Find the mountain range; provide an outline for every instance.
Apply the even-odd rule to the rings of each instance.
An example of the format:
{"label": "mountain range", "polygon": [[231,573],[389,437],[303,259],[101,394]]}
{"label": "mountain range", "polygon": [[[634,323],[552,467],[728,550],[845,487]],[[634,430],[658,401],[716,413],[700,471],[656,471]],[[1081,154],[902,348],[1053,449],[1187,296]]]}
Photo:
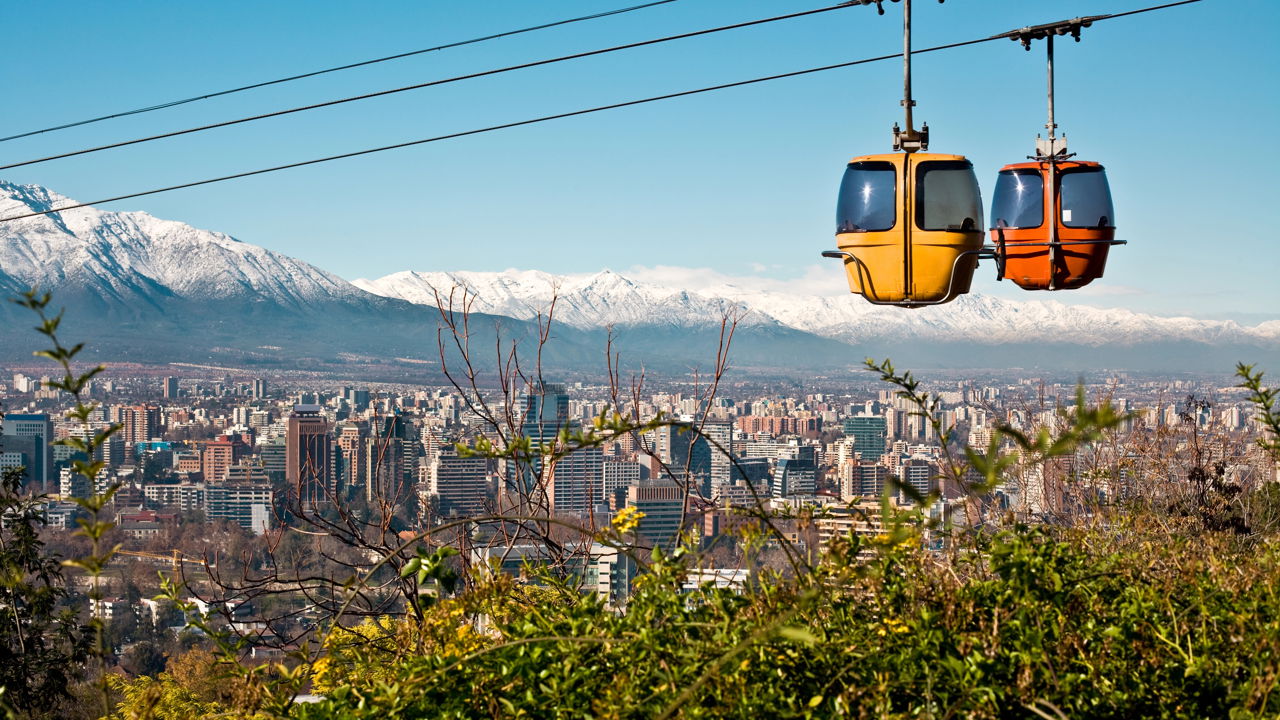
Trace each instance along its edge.
{"label": "mountain range", "polygon": [[[0,223],[0,292],[10,296],[32,285],[54,293],[57,305],[66,308],[65,336],[88,342],[88,351],[101,360],[327,367],[357,359],[411,362],[417,369],[439,359],[437,336],[442,324],[435,297],[465,288],[473,295],[472,344],[492,356],[495,332],[531,348],[539,316],[556,296],[554,335],[545,357],[552,367],[602,369],[606,336],[611,329],[626,360],[660,371],[685,372],[693,365],[705,367],[713,360],[721,319],[729,313],[739,320],[731,358],[738,368],[783,373],[844,372],[867,356],[891,356],[901,364],[922,367],[1038,367],[1074,371],[1102,368],[1230,371],[1236,360],[1272,362],[1280,358],[1280,320],[1246,327],[1235,322],[1159,316],[1036,300],[1013,301],[968,294],[945,306],[912,311],[872,306],[854,296],[798,295],[728,284],[692,290],[636,281],[609,270],[587,275],[557,275],[535,271],[473,272],[400,272],[374,280],[348,281],[307,263],[221,234],[137,212],[112,212],[88,208]],[[43,187],[0,182],[0,219],[71,202]],[[21,309],[7,303],[0,313],[0,359],[27,358],[38,341]]]}

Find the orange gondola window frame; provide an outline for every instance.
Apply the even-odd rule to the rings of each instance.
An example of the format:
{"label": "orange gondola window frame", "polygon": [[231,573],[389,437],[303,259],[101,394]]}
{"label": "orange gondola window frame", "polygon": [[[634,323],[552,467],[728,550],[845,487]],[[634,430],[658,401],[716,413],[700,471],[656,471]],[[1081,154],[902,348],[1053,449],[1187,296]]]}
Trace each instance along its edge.
{"label": "orange gondola window frame", "polygon": [[1059,179],[1060,216],[1063,227],[1093,229],[1116,228],[1115,213],[1106,173],[1100,165],[1076,167],[1062,170]]}
{"label": "orange gondola window frame", "polygon": [[1044,223],[1044,182],[1041,172],[1037,169],[1019,169],[1002,170],[998,175],[992,201],[992,230],[1005,228],[1014,229],[1041,228]]}

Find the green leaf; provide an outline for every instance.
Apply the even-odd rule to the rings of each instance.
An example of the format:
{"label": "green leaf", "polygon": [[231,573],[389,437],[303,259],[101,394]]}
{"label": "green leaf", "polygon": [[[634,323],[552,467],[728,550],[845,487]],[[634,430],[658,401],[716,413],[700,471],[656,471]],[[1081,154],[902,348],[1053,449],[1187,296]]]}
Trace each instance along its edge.
{"label": "green leaf", "polygon": [[780,637],[807,645],[814,645],[818,642],[818,638],[811,632],[805,628],[797,626],[783,626],[777,631]]}

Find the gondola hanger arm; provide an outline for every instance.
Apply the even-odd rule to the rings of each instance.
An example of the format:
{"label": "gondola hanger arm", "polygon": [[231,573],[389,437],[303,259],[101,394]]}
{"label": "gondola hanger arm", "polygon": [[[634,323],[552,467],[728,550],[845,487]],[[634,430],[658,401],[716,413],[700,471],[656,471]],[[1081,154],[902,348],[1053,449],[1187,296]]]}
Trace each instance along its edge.
{"label": "gondola hanger arm", "polygon": [[1032,41],[1045,39],[1051,36],[1064,36],[1069,35],[1078,43],[1081,39],[1081,33],[1083,29],[1089,27],[1096,21],[1113,17],[1109,14],[1079,17],[1031,26],[1027,26],[991,36],[994,38],[1008,38],[1014,41],[1021,42],[1024,48],[1029,51]]}

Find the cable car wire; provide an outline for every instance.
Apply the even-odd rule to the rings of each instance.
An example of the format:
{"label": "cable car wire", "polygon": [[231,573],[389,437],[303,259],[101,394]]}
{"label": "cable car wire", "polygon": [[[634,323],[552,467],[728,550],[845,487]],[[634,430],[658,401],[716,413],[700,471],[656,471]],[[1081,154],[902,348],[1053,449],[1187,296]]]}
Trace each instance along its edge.
{"label": "cable car wire", "polygon": [[0,143],[8,141],[154,111],[270,86],[428,53],[470,45],[555,27],[622,14],[671,3],[678,0],[656,0],[651,2],[497,33],[422,49],[400,53],[250,84],[182,99],[62,124],[0,138]]}
{"label": "cable car wire", "polygon": [[[0,218],[0,223],[61,212],[90,206],[269,173],[452,139],[622,108],[799,76],[875,62],[900,58],[902,53],[886,55],[706,87],[533,118],[351,152],[244,172],[85,202],[65,207]],[[1001,38],[987,37],[912,51],[916,54],[956,48],[987,42]]]}
{"label": "cable car wire", "polygon": [[514,65],[327,101],[164,133],[56,154],[44,157],[0,166],[0,170],[6,170],[184,135],[190,134],[292,114],[411,91],[520,70],[647,46],[818,14],[861,5],[845,2],[835,5],[657,38]]}
{"label": "cable car wire", "polygon": [[[113,202],[238,179],[426,144],[611,110],[801,76],[865,64],[901,58],[903,53],[891,54],[716,85],[522,120],[334,155],[136,192],[40,211],[0,218],[0,223],[41,216]],[[1008,32],[995,35],[930,47],[912,51],[913,55],[965,47],[1008,38]],[[1182,0],[1181,2],[1141,9],[1103,18],[1107,19],[1138,14],[1199,1],[1195,0]]]}

